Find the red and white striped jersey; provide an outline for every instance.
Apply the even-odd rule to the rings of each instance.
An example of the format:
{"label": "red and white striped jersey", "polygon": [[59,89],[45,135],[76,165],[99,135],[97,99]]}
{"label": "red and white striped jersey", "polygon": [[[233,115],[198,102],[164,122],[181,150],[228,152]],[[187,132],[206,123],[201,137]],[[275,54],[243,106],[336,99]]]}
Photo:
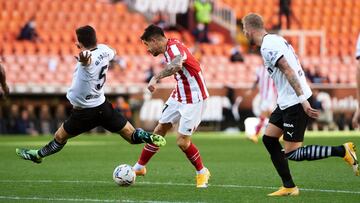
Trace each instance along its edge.
{"label": "red and white striped jersey", "polygon": [[267,70],[262,66],[261,66],[257,68],[256,72],[258,83],[259,93],[261,100],[271,100],[275,99],[276,101],[277,93],[273,79],[270,76]]}
{"label": "red and white striped jersey", "polygon": [[167,43],[166,52],[164,53],[166,61],[169,64],[177,55],[181,55],[184,60],[182,69],[173,75],[176,81],[177,81],[175,89],[171,92],[171,97],[180,102],[186,104],[199,102],[209,97],[209,94],[203,77],[201,68],[199,63],[185,46],[184,44],[179,41],[175,39],[169,39]]}

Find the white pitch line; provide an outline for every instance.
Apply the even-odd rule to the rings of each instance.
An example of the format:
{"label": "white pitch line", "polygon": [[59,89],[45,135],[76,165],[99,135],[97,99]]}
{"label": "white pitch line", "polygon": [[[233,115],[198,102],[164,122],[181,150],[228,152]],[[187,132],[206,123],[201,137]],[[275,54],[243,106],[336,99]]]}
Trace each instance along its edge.
{"label": "white pitch line", "polygon": [[190,203],[188,202],[176,202],[162,201],[142,200],[138,200],[118,199],[92,199],[88,198],[84,199],[80,198],[57,198],[37,197],[30,197],[10,196],[0,196],[0,199],[7,200],[33,200],[52,201],[62,201],[81,202],[122,202],[131,203],[135,202],[150,203]]}
{"label": "white pitch line", "polygon": [[[110,184],[114,184],[113,182],[109,181],[96,181],[74,180],[0,180],[0,183],[9,183],[13,182],[30,183],[74,183],[79,184],[84,183],[91,184],[89,183]],[[322,189],[304,188],[300,188],[300,190],[305,191],[315,192],[336,193],[358,194],[360,194],[360,191],[339,190],[331,189]],[[263,189],[278,189],[278,187],[263,186],[241,185],[222,185],[210,184],[209,187],[213,187],[232,188],[244,188]],[[178,186],[194,186],[194,184],[184,183],[161,182],[136,182],[137,184],[156,185]]]}

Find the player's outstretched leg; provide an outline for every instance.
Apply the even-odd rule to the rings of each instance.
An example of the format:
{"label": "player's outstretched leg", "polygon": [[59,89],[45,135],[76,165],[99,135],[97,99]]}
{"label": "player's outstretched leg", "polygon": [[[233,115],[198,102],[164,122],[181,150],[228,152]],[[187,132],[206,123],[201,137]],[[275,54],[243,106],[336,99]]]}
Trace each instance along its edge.
{"label": "player's outstretched leg", "polygon": [[62,125],[57,131],[55,134],[55,138],[46,145],[40,149],[39,150],[16,148],[16,154],[20,157],[26,160],[30,160],[36,163],[41,163],[43,159],[43,157],[59,152],[65,145],[70,135],[67,134]]}
{"label": "player's outstretched leg", "polygon": [[299,195],[299,191],[292,179],[292,178],[289,167],[288,162],[283,151],[282,152],[282,147],[280,143],[278,138],[272,137],[265,135],[264,134],[263,138],[263,142],[271,157],[272,162],[276,169],[283,182],[283,186],[278,190],[272,193],[268,194],[268,196],[280,196]]}
{"label": "player's outstretched leg", "polygon": [[339,146],[328,146],[310,145],[301,147],[297,149],[286,154],[289,160],[297,161],[301,161],[306,160],[310,161],[322,159],[330,157],[342,157],[353,169],[355,175],[359,177],[359,173],[358,162],[356,155],[356,146],[351,142],[349,142]]}
{"label": "player's outstretched leg", "polygon": [[191,141],[191,137],[187,135],[179,134],[178,135],[177,140],[177,144],[179,147],[184,153],[188,159],[196,169],[196,187],[199,188],[207,188],[208,186],[208,182],[210,178],[211,175],[209,170],[204,166],[198,149]]}
{"label": "player's outstretched leg", "polygon": [[159,147],[161,147],[165,145],[166,143],[166,141],[164,137],[163,136],[147,132],[140,128],[136,128],[131,137],[132,141],[132,143],[137,144],[146,142],[144,143],[146,143],[155,145]]}
{"label": "player's outstretched leg", "polygon": [[[159,150],[159,146],[152,144],[147,143],[144,147],[139,158],[137,162],[133,167],[134,170],[137,176],[143,176],[145,175],[147,171],[145,166],[150,160]],[[154,134],[158,134],[164,137],[168,131],[169,130],[172,128],[172,124],[170,123],[159,123],[154,130]]]}

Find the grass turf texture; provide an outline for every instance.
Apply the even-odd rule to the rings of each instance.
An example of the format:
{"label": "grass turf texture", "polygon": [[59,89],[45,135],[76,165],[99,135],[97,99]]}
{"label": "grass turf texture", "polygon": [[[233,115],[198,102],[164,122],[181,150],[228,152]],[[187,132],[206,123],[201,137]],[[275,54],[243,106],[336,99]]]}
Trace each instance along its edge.
{"label": "grass turf texture", "polygon": [[[82,135],[70,140],[63,150],[59,153],[46,158],[40,165],[18,158],[15,154],[15,147],[38,148],[47,143],[52,137],[0,136],[0,152],[1,156],[0,179],[0,201],[5,202],[106,202],[290,202],[360,202],[360,177],[355,177],[350,167],[340,158],[332,158],[316,161],[290,162],[290,166],[295,183],[300,187],[300,197],[267,197],[266,194],[274,191],[282,184],[262,143],[254,144],[244,138],[243,134],[234,136],[213,132],[211,133],[198,133],[193,136],[194,142],[200,150],[204,163],[210,170],[212,174],[209,189],[195,189],[195,172],[193,167],[176,145],[174,136],[167,136],[168,142],[152,160],[147,166],[148,174],[144,177],[137,177],[136,184],[130,187],[119,187],[112,181],[112,172],[117,165],[124,163],[132,165],[136,162],[141,151],[143,145],[130,145],[117,135]],[[338,145],[351,140],[360,146],[360,137],[358,132],[313,132],[306,135],[305,144]]]}

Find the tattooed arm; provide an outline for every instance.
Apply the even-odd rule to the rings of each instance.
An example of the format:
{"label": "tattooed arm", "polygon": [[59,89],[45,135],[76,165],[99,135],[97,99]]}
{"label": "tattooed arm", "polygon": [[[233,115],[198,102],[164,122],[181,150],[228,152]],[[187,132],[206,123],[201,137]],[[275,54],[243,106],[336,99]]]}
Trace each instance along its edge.
{"label": "tattooed arm", "polygon": [[277,66],[280,70],[285,76],[292,87],[296,93],[296,94],[299,98],[304,109],[307,115],[313,118],[317,118],[319,116],[319,112],[311,107],[309,102],[304,98],[304,94],[301,87],[300,83],[294,71],[289,65],[284,57],[281,57],[277,62]]}
{"label": "tattooed arm", "polygon": [[154,76],[153,76],[148,85],[148,89],[152,92],[155,91],[155,84],[161,79],[172,75],[179,71],[182,67],[183,59],[181,55],[177,55],[161,72]]}
{"label": "tattooed arm", "polygon": [[164,69],[159,73],[155,76],[153,76],[157,79],[155,80],[159,80],[165,77],[170,76],[174,74],[179,71],[182,67],[183,60],[181,55],[177,55],[171,62],[171,63],[167,65],[165,69]]}
{"label": "tattooed arm", "polygon": [[296,93],[297,96],[300,96],[304,94],[301,87],[300,83],[294,71],[289,65],[284,57],[281,57],[277,62],[277,66],[280,70],[286,77],[289,83],[293,88]]}

